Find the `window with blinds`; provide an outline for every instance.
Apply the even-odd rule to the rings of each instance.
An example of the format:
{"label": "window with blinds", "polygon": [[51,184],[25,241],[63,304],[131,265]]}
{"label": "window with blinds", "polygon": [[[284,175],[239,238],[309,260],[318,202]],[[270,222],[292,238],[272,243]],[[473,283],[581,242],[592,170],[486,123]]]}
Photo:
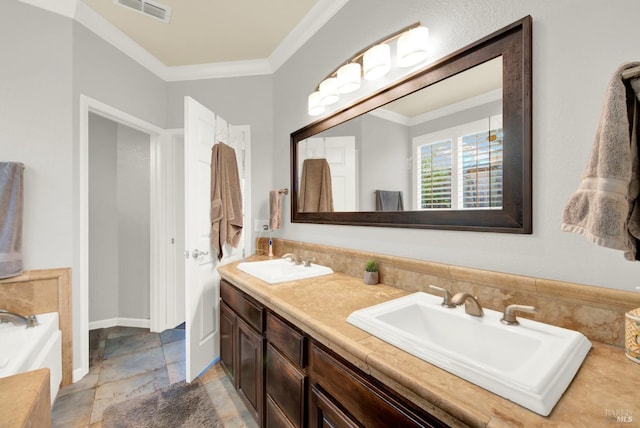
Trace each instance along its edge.
{"label": "window with blinds", "polygon": [[452,196],[452,140],[445,140],[419,146],[419,197],[421,209],[446,208],[451,208]]}
{"label": "window with blinds", "polygon": [[478,121],[414,138],[414,147],[417,159],[415,166],[416,192],[415,198],[417,207],[422,210],[443,209],[469,210],[474,209],[502,209],[503,169],[503,133],[501,116],[495,116],[484,120]]}

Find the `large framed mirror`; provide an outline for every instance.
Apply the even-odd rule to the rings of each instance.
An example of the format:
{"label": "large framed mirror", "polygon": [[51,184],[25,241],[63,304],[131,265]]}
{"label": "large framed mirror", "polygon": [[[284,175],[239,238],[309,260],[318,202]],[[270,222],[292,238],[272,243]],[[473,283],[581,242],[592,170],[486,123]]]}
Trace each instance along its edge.
{"label": "large framed mirror", "polygon": [[305,127],[291,134],[291,222],[519,233],[532,233],[531,122],[531,17],[528,16],[414,73],[405,79]]}

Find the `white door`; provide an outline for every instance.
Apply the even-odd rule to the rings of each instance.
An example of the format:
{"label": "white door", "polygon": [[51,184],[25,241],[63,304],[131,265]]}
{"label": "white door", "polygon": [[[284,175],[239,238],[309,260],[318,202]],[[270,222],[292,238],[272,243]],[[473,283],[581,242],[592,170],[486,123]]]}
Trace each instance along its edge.
{"label": "white door", "polygon": [[335,211],[356,211],[358,198],[356,192],[356,168],[355,137],[351,136],[339,136],[341,137],[309,138],[299,144],[298,168],[298,177],[301,178],[302,166],[304,160],[308,158],[325,158],[329,164],[331,172],[333,205]]}
{"label": "white door", "polygon": [[[189,383],[219,357],[219,285],[220,277],[216,268],[219,264],[210,246],[210,195],[211,173],[211,149],[216,142],[229,142],[229,135],[234,135],[233,129],[222,119],[190,97],[185,97],[185,135],[184,144],[185,166],[185,277],[185,315],[186,379]],[[225,245],[224,251],[225,257],[220,263],[227,262],[242,256],[240,248],[232,250]],[[236,157],[239,163],[239,170],[242,178],[242,155],[236,148]],[[240,137],[245,135],[249,132],[239,132]],[[238,145],[243,146],[247,143],[243,141]]]}

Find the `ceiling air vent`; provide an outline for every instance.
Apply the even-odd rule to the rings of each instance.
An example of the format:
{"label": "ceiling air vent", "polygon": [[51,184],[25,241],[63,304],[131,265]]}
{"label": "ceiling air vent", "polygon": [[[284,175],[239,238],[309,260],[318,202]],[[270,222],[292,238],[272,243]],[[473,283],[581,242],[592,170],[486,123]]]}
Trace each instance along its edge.
{"label": "ceiling air vent", "polygon": [[129,8],[167,23],[169,22],[171,15],[171,7],[149,0],[113,0],[115,4],[117,4]]}

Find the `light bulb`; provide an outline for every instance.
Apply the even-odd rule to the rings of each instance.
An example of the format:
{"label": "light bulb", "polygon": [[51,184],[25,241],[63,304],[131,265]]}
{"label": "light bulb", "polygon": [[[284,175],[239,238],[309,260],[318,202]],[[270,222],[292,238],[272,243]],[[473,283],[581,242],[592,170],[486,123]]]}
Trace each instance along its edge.
{"label": "light bulb", "polygon": [[325,106],[330,105],[336,103],[339,99],[338,87],[338,83],[337,78],[333,77],[329,77],[320,83],[319,87],[320,97],[320,103]]}
{"label": "light bulb", "polygon": [[325,108],[324,105],[320,104],[320,92],[317,91],[310,94],[308,98],[308,114],[314,116],[318,115],[324,112]]}
{"label": "light bulb", "polygon": [[379,44],[371,48],[364,54],[363,61],[364,78],[367,80],[373,80],[381,77],[388,73],[391,67],[390,52],[390,46],[387,44]]}
{"label": "light bulb", "polygon": [[337,72],[338,88],[338,92],[344,94],[353,92],[360,88],[361,84],[361,67],[359,63],[349,63],[339,68]]}
{"label": "light bulb", "polygon": [[405,33],[398,39],[397,46],[397,64],[401,67],[408,67],[422,62],[427,56],[427,49],[429,37],[429,32],[428,28],[420,26],[410,30]]}

